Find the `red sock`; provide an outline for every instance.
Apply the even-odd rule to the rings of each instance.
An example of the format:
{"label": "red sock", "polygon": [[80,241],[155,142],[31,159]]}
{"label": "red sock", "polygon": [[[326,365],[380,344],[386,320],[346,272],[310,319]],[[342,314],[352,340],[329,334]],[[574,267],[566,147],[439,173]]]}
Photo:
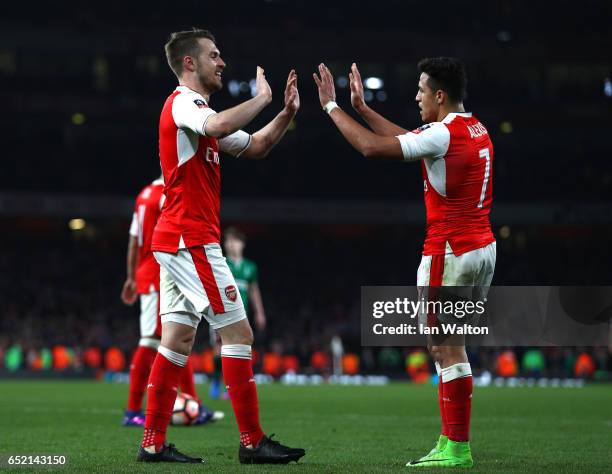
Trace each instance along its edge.
{"label": "red sock", "polygon": [[469,435],[471,408],[471,402],[473,387],[473,382],[469,363],[460,363],[443,369],[444,386],[443,390],[444,400],[444,409],[448,430],[448,438],[453,441],[469,441]]}
{"label": "red sock", "polygon": [[127,411],[140,411],[142,408],[142,403],[147,383],[153,362],[158,350],[148,347],[142,346],[138,346],[132,358],[130,367],[129,386],[129,391]]}
{"label": "red sock", "polygon": [[[250,347],[247,346],[249,358],[242,358],[245,356],[240,353],[240,357],[234,357],[223,354],[223,347],[222,350],[222,365],[223,375],[232,404],[240,433],[240,442],[245,446],[251,445],[256,447],[264,434],[261,428],[259,420],[259,409],[256,385],[253,377],[252,364],[250,357]],[[230,346],[243,346],[235,344]]]}
{"label": "red sock", "polygon": [[[159,452],[165,441],[167,428],[171,418],[174,403],[176,398],[178,385],[181,372],[183,367],[174,363],[169,361],[161,352],[158,352],[153,365],[149,379],[147,389],[147,401],[145,415],[145,429],[142,443],[142,447],[146,447],[155,446],[155,450]],[[160,346],[160,351],[164,347]]]}
{"label": "red sock", "polygon": [[440,376],[439,378],[438,391],[438,395],[439,407],[441,418],[441,434],[448,437],[448,426],[445,413],[444,404],[444,384]]}
{"label": "red sock", "polygon": [[179,387],[181,392],[191,396],[199,400],[195,385],[194,374],[193,366],[191,357],[189,357],[186,365],[180,375],[179,383]]}

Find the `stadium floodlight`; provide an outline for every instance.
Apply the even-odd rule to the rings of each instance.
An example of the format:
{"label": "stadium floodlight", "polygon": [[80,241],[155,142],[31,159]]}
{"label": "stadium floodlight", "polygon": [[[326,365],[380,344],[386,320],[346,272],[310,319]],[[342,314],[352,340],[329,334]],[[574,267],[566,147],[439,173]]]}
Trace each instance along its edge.
{"label": "stadium floodlight", "polygon": [[366,88],[374,90],[380,89],[384,86],[384,82],[381,78],[377,77],[369,77],[364,80],[364,84]]}
{"label": "stadium floodlight", "polygon": [[80,218],[73,218],[75,219],[71,219],[68,223],[68,227],[72,230],[75,231],[79,231],[84,229],[86,226],[86,222],[84,219]]}
{"label": "stadium floodlight", "polygon": [[83,113],[77,112],[72,115],[71,119],[73,124],[76,125],[82,125],[85,123],[86,119],[85,115]]}
{"label": "stadium floodlight", "polygon": [[370,102],[373,100],[374,96],[373,92],[369,90],[366,90],[364,94],[364,98],[366,102]]}
{"label": "stadium floodlight", "polygon": [[612,97],[612,83],[610,79],[611,78],[606,78],[604,82],[604,95],[607,97]]}
{"label": "stadium floodlight", "polygon": [[376,93],[376,99],[381,102],[383,102],[387,100],[387,93],[383,90],[381,90]]}
{"label": "stadium floodlight", "polygon": [[254,97],[257,95],[256,80],[257,79],[251,79],[249,82],[251,96]]}
{"label": "stadium floodlight", "polygon": [[234,80],[230,80],[228,83],[228,90],[232,97],[237,97],[240,93],[240,85],[238,81]]}

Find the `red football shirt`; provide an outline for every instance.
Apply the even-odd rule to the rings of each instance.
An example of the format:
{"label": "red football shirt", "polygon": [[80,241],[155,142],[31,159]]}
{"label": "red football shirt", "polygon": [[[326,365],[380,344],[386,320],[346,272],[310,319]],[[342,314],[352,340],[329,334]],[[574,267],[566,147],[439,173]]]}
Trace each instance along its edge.
{"label": "red football shirt", "polygon": [[409,161],[422,159],[422,166],[426,212],[426,237],[423,251],[423,255],[435,255],[447,253],[447,244],[456,256],[472,250],[483,247],[495,241],[490,225],[489,218],[492,201],[492,180],[493,146],[486,128],[470,113],[451,113],[441,122],[430,123],[399,137],[405,159]]}
{"label": "red football shirt", "polygon": [[220,194],[221,182],[219,150],[238,156],[250,146],[251,136],[243,131],[238,131],[222,139],[206,136],[205,132],[206,120],[216,112],[209,108],[205,98],[198,93],[184,86],[179,86],[167,99],[161,112],[159,130],[159,142],[160,158],[164,179],[166,200],[154,232],[152,246],[153,251],[175,252],[180,248],[187,248],[200,245],[220,242]]}
{"label": "red football shirt", "polygon": [[137,197],[131,226],[130,227],[130,235],[137,239],[138,251],[138,263],[135,277],[137,286],[137,293],[142,294],[148,294],[152,288],[159,292],[159,265],[155,259],[151,250],[151,245],[154,228],[157,222],[164,199],[163,193],[164,187],[163,180],[159,179],[143,188]]}

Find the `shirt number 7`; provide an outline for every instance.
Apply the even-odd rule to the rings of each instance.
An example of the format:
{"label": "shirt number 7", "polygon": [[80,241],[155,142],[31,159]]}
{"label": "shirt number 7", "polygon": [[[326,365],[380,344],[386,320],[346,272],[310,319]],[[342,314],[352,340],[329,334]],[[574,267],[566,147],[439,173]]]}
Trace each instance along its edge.
{"label": "shirt number 7", "polygon": [[482,208],[486,193],[486,188],[489,180],[490,174],[490,153],[488,148],[484,148],[479,151],[479,157],[480,159],[484,158],[486,161],[485,167],[484,176],[480,198],[477,208]]}

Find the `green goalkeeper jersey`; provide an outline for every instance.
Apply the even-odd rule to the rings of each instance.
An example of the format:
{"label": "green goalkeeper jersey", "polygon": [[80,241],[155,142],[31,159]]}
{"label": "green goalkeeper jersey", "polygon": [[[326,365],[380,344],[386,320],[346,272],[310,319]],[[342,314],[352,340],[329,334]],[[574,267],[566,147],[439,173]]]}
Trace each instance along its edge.
{"label": "green goalkeeper jersey", "polygon": [[231,272],[235,279],[247,314],[249,313],[249,294],[248,290],[250,284],[257,282],[258,278],[258,272],[257,265],[252,261],[244,258],[237,262],[228,257],[227,258],[227,263]]}

